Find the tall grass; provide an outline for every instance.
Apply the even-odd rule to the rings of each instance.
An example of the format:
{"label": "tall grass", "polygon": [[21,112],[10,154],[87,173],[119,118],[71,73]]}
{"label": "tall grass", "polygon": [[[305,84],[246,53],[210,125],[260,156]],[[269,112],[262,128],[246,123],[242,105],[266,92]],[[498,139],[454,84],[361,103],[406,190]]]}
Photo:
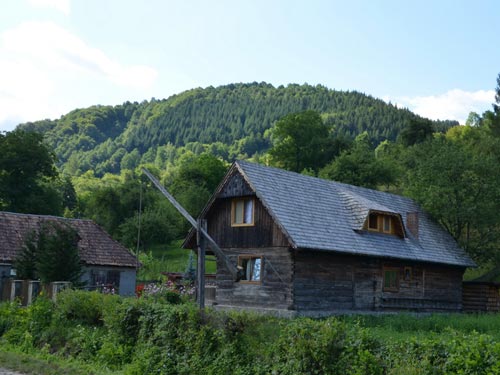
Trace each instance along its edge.
{"label": "tall grass", "polygon": [[469,334],[475,332],[489,335],[496,340],[500,341],[500,314],[434,314],[428,315],[406,314],[395,314],[393,315],[377,315],[347,316],[343,318],[348,322],[358,323],[380,337],[390,338],[398,340],[406,340],[409,336],[420,337],[428,336],[431,334],[444,334],[451,330],[465,334]]}

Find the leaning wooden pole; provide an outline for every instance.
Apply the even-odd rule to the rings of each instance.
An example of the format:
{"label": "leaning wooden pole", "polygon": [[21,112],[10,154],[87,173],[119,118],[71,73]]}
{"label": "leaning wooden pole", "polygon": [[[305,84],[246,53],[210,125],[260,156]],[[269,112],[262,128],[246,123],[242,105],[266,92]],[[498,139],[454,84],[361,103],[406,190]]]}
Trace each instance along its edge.
{"label": "leaning wooden pole", "polygon": [[197,274],[197,299],[200,309],[203,309],[205,306],[205,264],[206,242],[204,236],[200,234],[202,229],[206,231],[206,220],[198,219],[197,224],[197,243],[198,251]]}
{"label": "leaning wooden pole", "polygon": [[206,229],[202,227],[198,228],[198,223],[175,199],[160,183],[145,167],[141,169],[152,182],[181,214],[188,220],[191,224],[204,238],[207,244],[217,257],[223,261],[225,266],[232,276],[234,280],[238,280],[238,271],[236,267],[231,262],[216,243],[211,237],[208,233]]}

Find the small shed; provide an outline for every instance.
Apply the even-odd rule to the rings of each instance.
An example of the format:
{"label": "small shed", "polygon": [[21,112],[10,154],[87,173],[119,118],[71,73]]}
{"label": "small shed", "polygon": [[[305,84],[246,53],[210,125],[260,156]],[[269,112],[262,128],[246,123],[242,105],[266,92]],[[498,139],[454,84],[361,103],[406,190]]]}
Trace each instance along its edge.
{"label": "small shed", "polygon": [[[462,310],[462,278],[465,268],[475,264],[444,229],[436,223],[411,199],[397,195],[330,181],[238,160],[232,166],[199,217],[207,221],[207,231],[231,262],[239,267],[241,274],[240,280],[234,281],[221,259],[217,259],[216,291],[214,305],[220,308],[255,310],[285,315],[304,315],[317,316],[356,311],[445,311],[454,312]],[[184,243],[185,248],[196,249],[195,231],[191,230]]]}
{"label": "small shed", "polygon": [[52,221],[66,224],[76,230],[80,238],[78,244],[79,254],[84,266],[85,272],[81,279],[91,288],[96,288],[107,286],[118,289],[120,295],[135,295],[136,272],[139,265],[137,258],[127,249],[115,240],[99,226],[90,220],[76,219],[71,219],[53,216],[25,214],[6,212],[0,212],[0,283],[14,274],[13,269],[13,263],[18,255],[25,240],[30,233],[38,230],[44,221]]}
{"label": "small shed", "polygon": [[500,312],[500,282],[474,281],[467,281],[463,283],[463,312],[481,312],[496,313]]}

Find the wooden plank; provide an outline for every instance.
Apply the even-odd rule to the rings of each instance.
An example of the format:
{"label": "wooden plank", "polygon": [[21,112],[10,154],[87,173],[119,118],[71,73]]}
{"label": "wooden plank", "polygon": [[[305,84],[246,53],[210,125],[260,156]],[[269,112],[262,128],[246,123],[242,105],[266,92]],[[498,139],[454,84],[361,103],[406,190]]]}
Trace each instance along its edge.
{"label": "wooden plank", "polygon": [[197,296],[198,302],[200,309],[204,309],[205,305],[205,239],[203,235],[201,235],[201,230],[206,228],[206,221],[204,220],[198,219],[197,224],[197,236],[198,252],[197,275]]}

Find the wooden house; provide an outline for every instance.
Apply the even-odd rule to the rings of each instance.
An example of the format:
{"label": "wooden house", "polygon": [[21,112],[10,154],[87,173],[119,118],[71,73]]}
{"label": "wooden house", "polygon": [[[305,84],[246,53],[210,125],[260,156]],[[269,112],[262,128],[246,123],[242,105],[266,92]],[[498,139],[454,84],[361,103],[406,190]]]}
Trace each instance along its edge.
{"label": "wooden house", "polygon": [[[400,196],[312,177],[242,161],[234,163],[200,216],[207,221],[208,232],[230,260],[241,270],[239,281],[233,279],[221,259],[217,259],[216,291],[214,305],[221,308],[247,309],[292,316],[297,315],[317,316],[356,311],[462,311],[462,277],[466,267],[475,266],[473,262],[446,231],[438,225],[411,199]],[[196,249],[196,236],[192,230],[183,244],[187,248]]]}
{"label": "wooden house", "polygon": [[0,283],[15,276],[13,264],[18,255],[25,240],[30,233],[38,231],[44,221],[53,221],[66,224],[76,230],[80,239],[78,243],[79,254],[84,266],[84,273],[81,279],[85,282],[89,288],[95,288],[108,287],[117,289],[120,295],[135,295],[136,271],[139,264],[136,257],[123,246],[113,239],[100,227],[91,220],[72,219],[50,216],[12,213],[8,212],[0,212]]}

